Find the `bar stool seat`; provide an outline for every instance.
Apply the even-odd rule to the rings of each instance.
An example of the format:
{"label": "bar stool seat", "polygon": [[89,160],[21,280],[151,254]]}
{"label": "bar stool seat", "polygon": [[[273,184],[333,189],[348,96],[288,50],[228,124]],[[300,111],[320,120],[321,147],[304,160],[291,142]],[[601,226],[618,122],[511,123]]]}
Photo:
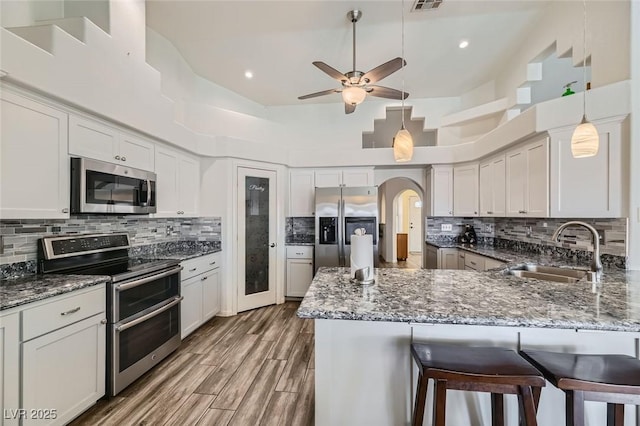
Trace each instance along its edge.
{"label": "bar stool seat", "polygon": [[640,405],[640,360],[626,355],[601,355],[562,353],[534,350],[523,350],[519,353],[534,366],[540,370],[548,381],[558,388],[564,391],[566,396],[566,413],[565,418],[567,426],[581,426],[585,424],[584,417],[584,400],[607,402],[607,425],[612,426],[622,426],[624,422],[624,404]]}
{"label": "bar stool seat", "polygon": [[421,426],[423,422],[427,389],[429,379],[433,379],[435,384],[434,397],[433,426],[445,426],[446,396],[446,389],[491,392],[492,426],[500,426],[504,424],[503,394],[518,394],[521,410],[521,416],[527,426],[536,426],[536,412],[541,388],[546,384],[541,373],[534,368],[513,350],[497,347],[469,347],[435,343],[412,343],[411,353],[419,369],[419,375],[413,417],[413,426]]}

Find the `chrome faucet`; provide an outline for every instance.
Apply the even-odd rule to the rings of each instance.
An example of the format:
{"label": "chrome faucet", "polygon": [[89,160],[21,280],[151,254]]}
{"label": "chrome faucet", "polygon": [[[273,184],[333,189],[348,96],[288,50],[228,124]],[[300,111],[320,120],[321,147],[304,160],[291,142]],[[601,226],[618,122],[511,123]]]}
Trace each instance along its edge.
{"label": "chrome faucet", "polygon": [[591,271],[589,277],[592,282],[600,282],[602,274],[603,268],[600,257],[600,252],[599,233],[593,226],[581,221],[569,221],[559,226],[555,231],[552,237],[552,241],[559,243],[560,235],[567,227],[574,226],[580,226],[585,228],[591,232],[594,249],[593,258],[590,265]]}

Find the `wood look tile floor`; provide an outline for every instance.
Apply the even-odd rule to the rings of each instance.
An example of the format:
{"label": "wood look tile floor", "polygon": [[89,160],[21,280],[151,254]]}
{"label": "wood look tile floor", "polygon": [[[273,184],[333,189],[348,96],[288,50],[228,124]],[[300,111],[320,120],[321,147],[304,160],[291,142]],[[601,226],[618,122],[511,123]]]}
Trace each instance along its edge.
{"label": "wood look tile floor", "polygon": [[386,262],[380,257],[379,267],[384,268],[409,268],[420,269],[422,262],[422,253],[415,253],[411,252],[413,253],[409,253],[408,258],[404,261],[399,260],[395,263],[390,262]]}
{"label": "wood look tile floor", "polygon": [[115,397],[108,400],[102,400],[70,424],[77,425],[230,425],[238,426],[269,425],[314,425],[314,320],[300,319],[295,314],[300,302],[288,302],[242,313],[233,317],[215,317],[185,339],[179,349]]}

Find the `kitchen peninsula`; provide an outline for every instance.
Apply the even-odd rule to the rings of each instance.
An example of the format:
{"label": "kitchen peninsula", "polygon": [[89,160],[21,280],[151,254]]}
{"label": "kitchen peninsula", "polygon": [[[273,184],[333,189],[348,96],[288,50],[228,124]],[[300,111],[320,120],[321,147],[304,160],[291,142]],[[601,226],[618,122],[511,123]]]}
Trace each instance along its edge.
{"label": "kitchen peninsula", "polygon": [[[375,285],[360,286],[350,283],[348,268],[320,268],[298,311],[299,317],[316,319],[315,363],[316,367],[316,422],[317,426],[338,424],[361,425],[404,425],[410,423],[417,372],[409,354],[410,341],[442,341],[472,346],[493,346],[535,348],[568,352],[599,353],[622,353],[635,356],[640,335],[640,272],[606,271],[603,281],[598,287],[584,280],[571,284],[519,278],[506,274],[505,268],[484,272],[447,270],[378,269]],[[490,425],[489,394],[448,391],[447,420],[450,425]],[[539,425],[556,426],[564,417],[564,396],[549,384],[543,391],[538,416]],[[588,424],[605,424],[605,404],[587,403]],[[507,396],[507,425],[517,425],[517,399]],[[635,410],[628,407],[625,424],[634,424]]]}

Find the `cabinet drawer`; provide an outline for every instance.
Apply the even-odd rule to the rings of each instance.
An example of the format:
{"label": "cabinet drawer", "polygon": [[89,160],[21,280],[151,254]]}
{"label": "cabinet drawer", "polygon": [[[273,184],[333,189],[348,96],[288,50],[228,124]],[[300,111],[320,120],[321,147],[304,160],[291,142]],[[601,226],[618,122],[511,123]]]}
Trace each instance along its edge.
{"label": "cabinet drawer", "polygon": [[50,302],[31,308],[25,309],[22,313],[22,341],[27,341],[31,339],[100,313],[104,313],[106,308],[106,292],[104,284],[91,289],[90,291],[84,291],[80,294],[73,294],[60,296],[53,298]]}
{"label": "cabinet drawer", "polygon": [[297,259],[295,258],[304,259],[313,259],[313,254],[314,246],[287,246],[286,250],[288,259]]}
{"label": "cabinet drawer", "polygon": [[205,272],[209,270],[217,268],[221,265],[221,252],[215,253],[183,261],[180,265],[184,268],[181,272],[181,280],[185,280]]}
{"label": "cabinet drawer", "polygon": [[485,261],[484,257],[470,253],[465,253],[465,269],[469,268],[478,271],[484,271],[485,267]]}

